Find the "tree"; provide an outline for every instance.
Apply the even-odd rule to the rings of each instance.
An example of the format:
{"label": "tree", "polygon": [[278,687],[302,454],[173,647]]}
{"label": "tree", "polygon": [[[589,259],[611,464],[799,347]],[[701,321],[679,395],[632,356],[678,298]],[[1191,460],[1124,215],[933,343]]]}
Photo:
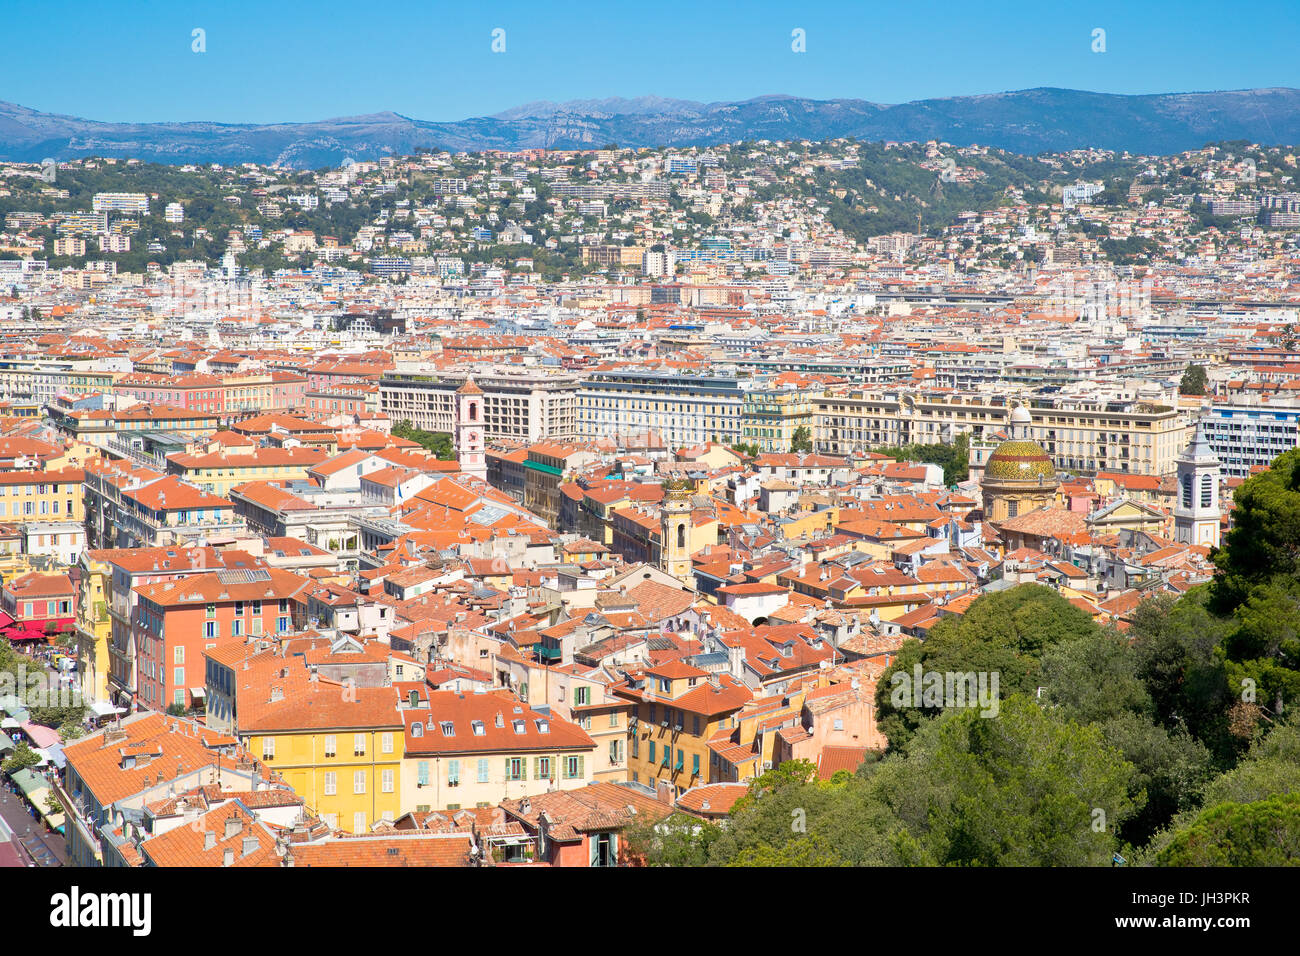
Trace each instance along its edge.
{"label": "tree", "polygon": [[944,483],[950,486],[969,479],[969,436],[963,432],[957,436],[952,444],[911,444],[899,447],[882,446],[872,449],[874,453],[886,455],[899,461],[911,461],[938,464],[944,468]]}
{"label": "tree", "polygon": [[704,822],[695,817],[678,812],[659,822],[649,821],[630,825],[621,832],[629,857],[642,861],[649,866],[701,866],[707,864],[711,847],[722,831],[717,824]]}
{"label": "tree", "polygon": [[1167,729],[1182,727],[1207,746],[1220,766],[1231,765],[1240,746],[1228,732],[1228,710],[1235,698],[1228,682],[1226,668],[1219,647],[1228,630],[1229,623],[1211,613],[1208,606],[1209,589],[1200,586],[1176,601],[1172,595],[1160,594],[1141,602],[1133,613],[1130,632],[1137,673],[1151,697],[1155,720]]}
{"label": "tree", "polygon": [[36,723],[53,728],[58,728],[68,724],[79,725],[85,720],[88,709],[85,705],[67,706],[32,707],[30,711],[30,719]]}
{"label": "tree", "polygon": [[1035,696],[1040,682],[1040,658],[1048,647],[1092,633],[1097,628],[1091,617],[1049,588],[1035,584],[1023,584],[1003,591],[984,595],[973,602],[964,615],[943,617],[931,630],[925,642],[905,641],[892,667],[881,676],[876,693],[880,729],[888,739],[891,752],[900,750],[924,721],[938,715],[939,708],[894,705],[895,675],[911,675],[918,664],[924,672],[963,674],[972,672],[998,676],[998,692],[1002,698],[1017,692]]}
{"label": "tree", "polygon": [[415,428],[409,420],[402,420],[395,424],[390,433],[396,437],[415,442],[433,454],[440,460],[455,460],[455,454],[451,436],[447,433],[426,431],[421,429]]}
{"label": "tree", "polygon": [[1207,375],[1205,367],[1194,363],[1188,365],[1180,381],[1179,392],[1184,395],[1206,395]]}
{"label": "tree", "polygon": [[20,741],[9,756],[0,767],[6,773],[11,775],[20,770],[32,768],[41,765],[42,757],[31,748],[26,741]]}
{"label": "tree", "polygon": [[790,449],[792,453],[804,453],[813,451],[813,444],[810,431],[807,426],[798,426],[793,432]]}
{"label": "tree", "polygon": [[1117,831],[1141,804],[1129,794],[1134,768],[1106,741],[1098,727],[1073,722],[1018,694],[1006,700],[996,718],[985,718],[973,710],[954,711],[924,728],[908,746],[905,760],[894,756],[884,761],[870,783],[906,830],[906,837],[893,842],[897,850],[918,853],[917,862],[945,865],[1025,866],[1106,865],[1118,846]]}
{"label": "tree", "polygon": [[1217,614],[1229,614],[1245,602],[1254,588],[1276,580],[1293,581],[1300,577],[1300,449],[1293,449],[1278,456],[1267,471],[1251,476],[1236,490],[1232,529],[1227,536],[1221,549],[1215,553],[1216,576],[1211,585],[1211,608]]}
{"label": "tree", "polygon": [[1300,866],[1300,792],[1275,795],[1254,803],[1222,803],[1203,812],[1189,825],[1175,833],[1171,841],[1155,858],[1156,865],[1177,867],[1196,866]]}

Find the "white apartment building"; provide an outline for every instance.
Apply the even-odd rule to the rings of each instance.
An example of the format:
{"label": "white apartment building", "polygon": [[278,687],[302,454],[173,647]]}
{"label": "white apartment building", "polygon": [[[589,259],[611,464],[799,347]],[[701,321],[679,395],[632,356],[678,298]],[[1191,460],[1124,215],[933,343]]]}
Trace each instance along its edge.
{"label": "white apartment building", "polygon": [[751,380],[725,374],[694,375],[668,370],[628,368],[596,373],[581,383],[577,394],[580,434],[588,438],[622,435],[654,429],[669,447],[683,447],[711,441],[733,444],[741,440],[741,422],[745,394],[751,386]]}
{"label": "white apartment building", "polygon": [[1203,420],[1203,434],[1219,460],[1223,478],[1248,477],[1252,466],[1269,466],[1277,456],[1300,445],[1300,405],[1288,400],[1262,401],[1253,396],[1213,404],[1207,416]]}
{"label": "white apartment building", "polygon": [[[516,369],[499,367],[489,371],[473,370],[473,380],[483,391],[484,440],[517,439],[531,443],[551,439],[573,439],[579,436],[576,402],[578,375],[557,369],[526,368]],[[387,374],[380,380],[380,409],[394,422],[409,420],[414,427],[428,431],[455,434],[456,393],[471,374],[465,371],[426,372],[398,370]]]}

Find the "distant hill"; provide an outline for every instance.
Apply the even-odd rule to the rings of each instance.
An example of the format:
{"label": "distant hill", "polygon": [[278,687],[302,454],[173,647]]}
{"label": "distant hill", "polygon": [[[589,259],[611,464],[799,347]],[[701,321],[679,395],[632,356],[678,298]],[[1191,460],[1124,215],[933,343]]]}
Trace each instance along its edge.
{"label": "distant hill", "polygon": [[945,141],[958,145],[982,144],[1025,154],[1095,146],[1144,154],[1167,154],[1200,147],[1208,142],[1243,139],[1269,145],[1300,144],[1300,90],[1287,88],[1129,96],[1047,88],[977,96],[941,98],[888,106],[855,99],[816,100],[786,96],[765,96],[741,102],[704,104],[656,97],[531,103],[491,116],[448,122],[422,121],[390,112],[309,122],[259,125],[200,122],[168,123],[107,123],[41,112],[0,101],[0,160],[38,162],[45,157],[118,156],[167,163],[210,162],[277,162],[302,169],[336,165],[343,159],[410,153],[419,147],[456,150],[598,147],[612,142],[624,146],[684,146],[757,139],[825,139],[851,136],[862,140]]}

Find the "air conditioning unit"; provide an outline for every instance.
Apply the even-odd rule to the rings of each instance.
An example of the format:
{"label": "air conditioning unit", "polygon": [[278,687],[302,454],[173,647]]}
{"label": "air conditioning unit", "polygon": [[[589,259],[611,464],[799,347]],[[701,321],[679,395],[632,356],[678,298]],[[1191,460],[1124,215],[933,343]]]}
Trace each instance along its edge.
{"label": "air conditioning unit", "polygon": [[669,724],[667,720],[663,720],[665,721],[661,721],[661,727],[663,728],[667,728]]}
{"label": "air conditioning unit", "polygon": [[681,724],[677,724],[672,727],[675,732],[681,732],[683,728]]}

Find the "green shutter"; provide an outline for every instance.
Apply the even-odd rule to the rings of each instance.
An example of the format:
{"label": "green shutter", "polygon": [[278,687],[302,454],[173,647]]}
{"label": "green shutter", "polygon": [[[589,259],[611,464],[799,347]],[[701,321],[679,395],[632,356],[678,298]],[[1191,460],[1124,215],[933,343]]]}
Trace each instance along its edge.
{"label": "green shutter", "polygon": [[578,758],[578,771],[577,776],[580,780],[584,775],[584,756],[580,755]]}
{"label": "green shutter", "polygon": [[505,758],[505,778],[508,782],[511,778],[511,767],[510,758]]}

